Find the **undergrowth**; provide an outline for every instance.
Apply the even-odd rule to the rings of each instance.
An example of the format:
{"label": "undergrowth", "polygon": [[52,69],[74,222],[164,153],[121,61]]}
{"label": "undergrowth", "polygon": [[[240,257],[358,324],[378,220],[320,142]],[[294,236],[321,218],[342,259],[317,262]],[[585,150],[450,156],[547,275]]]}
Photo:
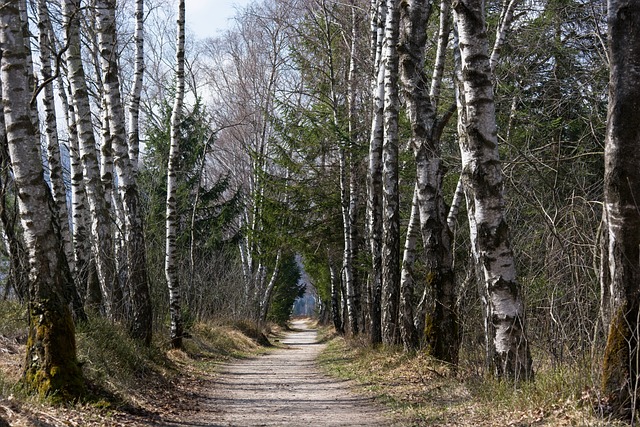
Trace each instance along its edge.
{"label": "undergrowth", "polygon": [[535,381],[516,386],[511,382],[497,380],[477,375],[477,368],[467,369],[463,366],[457,372],[422,353],[407,354],[400,348],[381,347],[373,348],[363,339],[347,340],[341,337],[333,337],[319,359],[327,373],[340,378],[354,380],[361,390],[385,404],[403,420],[404,425],[460,426],[621,426],[625,424],[598,417],[594,410],[594,403],[597,398],[594,388],[597,381],[588,362],[553,368],[538,368]]}

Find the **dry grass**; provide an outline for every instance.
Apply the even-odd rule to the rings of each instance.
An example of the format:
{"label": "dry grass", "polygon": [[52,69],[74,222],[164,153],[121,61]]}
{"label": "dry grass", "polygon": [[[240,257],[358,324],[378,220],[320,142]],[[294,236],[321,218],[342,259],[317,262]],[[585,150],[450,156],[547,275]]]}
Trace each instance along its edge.
{"label": "dry grass", "polygon": [[133,426],[166,425],[162,420],[178,413],[198,412],[198,408],[192,390],[193,386],[210,379],[217,364],[227,360],[265,351],[256,338],[259,331],[246,322],[241,329],[232,324],[219,323],[195,324],[191,330],[191,338],[185,340],[185,350],[172,350],[167,347],[167,340],[159,334],[153,345],[147,348],[130,339],[122,327],[98,318],[78,327],[77,332],[78,355],[91,393],[84,402],[56,407],[22,393],[19,383],[25,351],[26,322],[23,307],[0,301],[0,427],[4,427],[3,421],[8,421],[11,426]]}
{"label": "dry grass", "polygon": [[410,355],[400,349],[384,348],[373,349],[361,340],[345,341],[341,336],[332,339],[321,357],[321,363],[330,374],[347,379],[355,380],[358,388],[377,398],[399,416],[402,425],[457,426],[622,426],[626,424],[599,418],[593,410],[595,398],[591,393],[593,381],[589,366],[575,366],[570,369],[539,369],[535,382],[515,387],[512,383],[496,381],[478,376],[475,369],[462,367],[457,374],[448,367],[421,353]]}

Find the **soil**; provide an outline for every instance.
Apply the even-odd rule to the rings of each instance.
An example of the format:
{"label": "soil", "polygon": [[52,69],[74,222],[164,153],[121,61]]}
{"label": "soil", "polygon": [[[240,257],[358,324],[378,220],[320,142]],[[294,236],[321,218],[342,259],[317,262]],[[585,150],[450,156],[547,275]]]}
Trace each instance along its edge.
{"label": "soil", "polygon": [[356,394],[350,390],[349,383],[331,378],[321,373],[315,361],[324,345],[317,343],[317,333],[303,321],[294,321],[291,330],[281,342],[286,348],[276,350],[265,355],[225,365],[214,379],[201,390],[200,409],[196,419],[186,421],[185,425],[234,426],[391,426],[390,416],[368,398]]}

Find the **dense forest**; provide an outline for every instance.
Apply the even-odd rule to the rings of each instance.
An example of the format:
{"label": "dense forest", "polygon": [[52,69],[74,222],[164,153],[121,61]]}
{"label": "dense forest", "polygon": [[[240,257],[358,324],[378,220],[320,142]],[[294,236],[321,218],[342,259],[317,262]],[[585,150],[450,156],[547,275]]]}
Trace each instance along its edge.
{"label": "dense forest", "polygon": [[0,116],[1,304],[18,303],[27,310],[28,334],[22,384],[35,395],[73,401],[87,391],[76,353],[75,326],[97,317],[122,326],[143,345],[152,346],[158,336],[179,350],[195,322],[222,319],[287,324],[295,301],[314,295],[316,317],[346,337],[366,340],[373,348],[401,347],[407,354],[427,354],[456,370],[470,365],[484,374],[518,385],[536,380],[537,371],[585,366],[598,378],[600,412],[634,420],[638,409],[640,281],[640,108],[640,0],[257,0],[238,10],[230,26],[213,38],[198,39],[185,24],[186,0],[0,0],[0,77],[3,112]]}

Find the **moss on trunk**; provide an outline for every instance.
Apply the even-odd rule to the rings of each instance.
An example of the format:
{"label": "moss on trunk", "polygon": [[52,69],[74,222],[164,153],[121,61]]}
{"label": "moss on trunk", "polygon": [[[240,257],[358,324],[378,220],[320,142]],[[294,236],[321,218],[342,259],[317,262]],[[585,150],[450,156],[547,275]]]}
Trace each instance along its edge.
{"label": "moss on trunk", "polygon": [[26,365],[22,381],[27,390],[35,393],[42,398],[49,398],[56,402],[74,401],[83,396],[86,390],[82,371],[76,357],[75,329],[70,311],[66,305],[54,297],[37,303],[31,303],[29,309],[29,331],[27,344]]}
{"label": "moss on trunk", "polygon": [[632,308],[625,304],[617,309],[611,319],[603,363],[602,389],[606,400],[617,416],[626,417],[631,413],[633,397],[637,393],[635,381],[637,374],[637,348],[638,334],[637,323],[638,307],[636,303]]}

